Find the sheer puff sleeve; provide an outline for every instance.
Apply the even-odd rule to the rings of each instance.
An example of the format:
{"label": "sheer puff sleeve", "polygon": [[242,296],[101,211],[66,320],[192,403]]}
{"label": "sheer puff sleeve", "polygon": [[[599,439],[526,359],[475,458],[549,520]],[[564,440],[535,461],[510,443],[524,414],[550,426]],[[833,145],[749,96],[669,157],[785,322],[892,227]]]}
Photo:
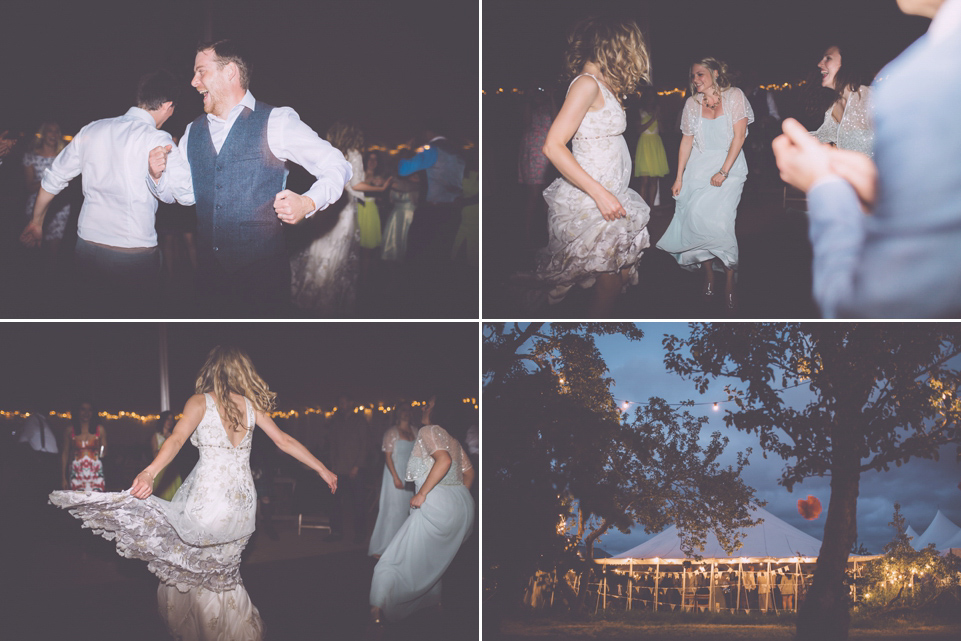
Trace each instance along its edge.
{"label": "sheer puff sleeve", "polygon": [[393,452],[395,444],[399,437],[399,432],[396,427],[391,427],[385,432],[382,443],[382,451],[389,454]]}
{"label": "sheer puff sleeve", "polygon": [[732,87],[724,93],[727,94],[723,97],[727,99],[727,103],[724,108],[730,114],[732,124],[746,118],[748,126],[755,121],[753,111],[749,102],[743,92],[738,87]]}
{"label": "sheer puff sleeve", "polygon": [[700,120],[700,105],[693,96],[687,98],[683,109],[680,126],[681,131],[683,135],[694,136],[697,132],[698,127]]}
{"label": "sheer puff sleeve", "polygon": [[438,450],[446,450],[451,457],[452,465],[458,465],[463,473],[472,468],[472,464],[458,441],[454,438],[441,427],[436,425],[432,425],[421,428],[410,458],[426,458]]}

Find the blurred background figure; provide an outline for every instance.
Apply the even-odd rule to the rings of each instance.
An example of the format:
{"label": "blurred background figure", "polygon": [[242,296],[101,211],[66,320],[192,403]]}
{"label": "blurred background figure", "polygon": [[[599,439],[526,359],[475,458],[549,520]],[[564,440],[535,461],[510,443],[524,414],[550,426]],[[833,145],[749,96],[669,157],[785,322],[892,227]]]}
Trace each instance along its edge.
{"label": "blurred background figure", "polygon": [[365,494],[367,471],[365,467],[368,443],[368,425],[364,414],[356,411],[352,402],[345,396],[340,396],[336,410],[327,423],[330,449],[330,469],[338,478],[338,491],[334,496],[330,517],[331,532],[326,541],[334,542],[342,540],[345,533],[345,512],[352,511],[354,528],[353,539],[355,543],[365,542],[367,537]]}
{"label": "blurred background figure", "polygon": [[[390,186],[389,195],[391,206],[391,212],[384,231],[382,260],[389,261],[403,261],[407,253],[407,239],[409,229],[414,217],[415,210],[419,202],[421,187],[421,173],[416,173],[403,177],[395,175]],[[398,156],[402,160],[408,160],[414,156],[414,152],[409,149],[403,149]]]}
{"label": "blurred background figure", "polygon": [[[153,494],[170,502],[182,484],[182,480],[176,465],[176,461],[172,461],[157,474],[153,484]],[[163,411],[158,419],[155,432],[151,438],[152,457],[156,458],[164,442],[171,435],[175,422],[174,417],[171,411]]]}
{"label": "blurred background figure", "polygon": [[[23,160],[26,187],[28,195],[26,203],[26,213],[27,223],[33,216],[33,211],[44,172],[48,169],[65,145],[59,125],[51,120],[41,124],[32,147],[24,153]],[[59,254],[60,246],[64,236],[70,216],[70,204],[63,198],[58,198],[51,204],[43,230],[43,249],[47,257],[48,266],[53,266]]]}
{"label": "blurred background figure", "polygon": [[468,156],[462,187],[463,192],[460,224],[456,233],[451,254],[451,260],[456,260],[463,247],[463,254],[467,263],[474,266],[479,265],[479,161],[477,152],[475,148]]}
{"label": "blurred background figure", "polygon": [[[177,203],[170,204],[160,201],[156,216],[156,227],[163,260],[163,270],[168,286],[172,287],[175,274],[184,273],[190,277],[197,273],[197,253],[194,234],[196,230],[197,222],[195,208],[182,206]],[[179,137],[173,137],[174,145],[179,144]],[[185,257],[187,262],[182,262]]]}
{"label": "blurred background figure", "polygon": [[535,230],[546,228],[546,204],[542,197],[542,192],[551,181],[552,176],[551,172],[552,166],[542,150],[549,130],[557,111],[553,92],[547,90],[542,86],[532,85],[524,91],[524,104],[522,130],[518,154],[518,182],[524,187],[524,243],[538,245],[533,241]]}
{"label": "blurred background figure", "polygon": [[56,437],[41,408],[41,404],[36,402],[31,405],[29,414],[20,429],[17,438],[18,446],[18,464],[20,474],[17,481],[24,484],[24,494],[29,495],[29,501],[35,505],[42,505],[46,502],[43,498],[51,491],[57,488],[59,451]]}
{"label": "blurred background figure", "polygon": [[658,192],[659,180],[670,172],[665,148],[659,133],[659,105],[657,91],[649,87],[642,90],[641,103],[638,109],[640,118],[640,135],[636,146],[634,176],[639,179],[638,192],[649,207],[653,208]]}
{"label": "blurred background figure", "polygon": [[62,486],[64,490],[91,492],[104,492],[105,486],[102,459],[106,452],[106,434],[92,403],[88,400],[83,400],[75,406],[71,416],[72,425],[66,429],[62,454]]}
{"label": "blurred background figure", "polygon": [[[367,283],[371,272],[372,263],[376,258],[376,251],[380,248],[382,241],[380,212],[375,195],[383,194],[389,187],[393,179],[380,175],[379,156],[375,151],[365,154],[359,168],[354,166],[361,150],[360,146],[345,153],[355,172],[347,188],[357,201],[357,220],[360,233],[360,282]],[[363,135],[361,131],[358,144],[363,147]]]}
{"label": "blurred background figure", "polygon": [[396,424],[388,429],[384,435],[382,445],[385,461],[380,492],[378,514],[368,550],[368,556],[379,558],[408,517],[410,510],[410,501],[414,493],[407,488],[405,478],[408,461],[416,436],[416,430],[411,421],[411,410],[408,404],[398,405],[396,412]]}

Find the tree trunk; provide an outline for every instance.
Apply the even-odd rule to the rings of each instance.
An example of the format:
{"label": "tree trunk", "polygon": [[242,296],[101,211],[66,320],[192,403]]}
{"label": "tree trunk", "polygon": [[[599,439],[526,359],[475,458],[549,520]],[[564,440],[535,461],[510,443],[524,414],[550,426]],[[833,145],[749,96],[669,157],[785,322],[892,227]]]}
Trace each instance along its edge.
{"label": "tree trunk", "polygon": [[585,545],[585,564],[581,572],[580,587],[575,608],[575,613],[579,614],[585,611],[586,603],[587,589],[593,569],[595,565],[593,558],[593,545],[596,539],[609,529],[610,523],[605,519],[598,528],[592,532],[588,536],[584,541]]}
{"label": "tree trunk", "polygon": [[[832,466],[831,494],[822,543],[812,585],[800,607],[797,622],[797,641],[843,641],[847,639],[850,622],[850,593],[845,581],[846,566],[850,551],[857,538],[856,515],[859,490],[859,460],[848,461],[846,456]],[[842,447],[835,447],[835,452],[854,450]]]}

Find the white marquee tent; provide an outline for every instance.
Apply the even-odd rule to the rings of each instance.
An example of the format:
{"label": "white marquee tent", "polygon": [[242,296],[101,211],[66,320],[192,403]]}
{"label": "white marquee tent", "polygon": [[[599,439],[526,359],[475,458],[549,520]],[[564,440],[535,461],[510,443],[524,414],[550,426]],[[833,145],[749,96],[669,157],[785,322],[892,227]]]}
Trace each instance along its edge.
{"label": "white marquee tent", "polygon": [[949,541],[961,533],[961,529],[946,517],[939,510],[931,523],[921,536],[917,538],[911,543],[916,550],[920,550],[933,542],[938,550],[945,549]]}
{"label": "white marquee tent", "polygon": [[908,524],[906,531],[906,536],[910,537],[910,545],[915,549],[917,549],[917,543],[919,536],[915,530]]}
{"label": "white marquee tent", "polygon": [[[805,533],[762,508],[757,508],[753,517],[763,519],[762,524],[741,530],[742,547],[732,556],[725,552],[713,533],[709,533],[704,550],[696,552],[702,557],[719,559],[744,557],[761,558],[818,557],[821,545],[821,541]],[[672,526],[659,534],[630,550],[614,555],[614,558],[625,559],[631,558],[636,559],[683,559],[688,558],[680,548],[681,538],[676,526]]]}

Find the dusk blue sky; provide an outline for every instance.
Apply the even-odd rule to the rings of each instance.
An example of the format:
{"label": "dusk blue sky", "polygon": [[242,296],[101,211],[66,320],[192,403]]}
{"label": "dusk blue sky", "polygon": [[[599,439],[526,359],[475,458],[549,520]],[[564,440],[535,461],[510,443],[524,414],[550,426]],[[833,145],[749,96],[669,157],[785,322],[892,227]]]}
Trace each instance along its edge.
{"label": "dusk blue sky", "polygon": [[[652,396],[660,396],[672,404],[690,399],[700,403],[722,402],[716,412],[710,404],[696,406],[692,411],[696,416],[707,415],[711,420],[703,432],[706,437],[716,430],[729,438],[730,442],[722,460],[725,464],[734,463],[737,452],[753,446],[750,464],[744,471],[745,481],[757,490],[757,495],[768,502],[766,509],[790,524],[819,539],[823,539],[823,529],[830,495],[829,478],[811,478],[795,486],[791,493],[777,483],[787,463],[778,456],[762,457],[757,437],[724,427],[723,416],[726,410],[735,408],[732,403],[725,403],[724,382],[713,382],[706,394],[700,395],[692,382],[667,371],[664,366],[662,340],[665,334],[688,335],[687,323],[638,323],[646,335],[640,342],[633,342],[618,336],[605,336],[597,339],[597,345],[605,359],[614,382],[613,393],[617,399],[644,402]],[[939,510],[955,524],[961,525],[961,493],[957,486],[961,476],[961,466],[956,461],[956,446],[942,447],[939,462],[918,458],[887,472],[869,472],[862,475],[858,508],[858,539],[873,553],[879,553],[894,534],[889,526],[895,502],[899,502],[909,524],[921,535]],[[653,536],[638,526],[628,535],[617,532],[605,534],[598,546],[613,554],[623,552]],[[796,502],[809,494],[818,497],[824,507],[821,517],[814,521],[806,521],[798,514]],[[786,399],[804,403],[811,394],[803,387],[784,392]]]}

